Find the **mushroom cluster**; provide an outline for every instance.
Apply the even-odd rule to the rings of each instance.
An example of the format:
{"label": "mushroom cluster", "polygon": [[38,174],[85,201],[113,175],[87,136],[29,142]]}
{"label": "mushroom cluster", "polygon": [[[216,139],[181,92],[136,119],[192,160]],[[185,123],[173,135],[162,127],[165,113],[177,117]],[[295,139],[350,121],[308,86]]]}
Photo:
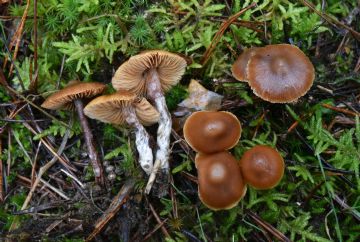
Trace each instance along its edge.
{"label": "mushroom cluster", "polygon": [[[92,83],[70,82],[68,86],[48,97],[42,105],[42,107],[50,109],[71,109],[76,108],[79,115],[94,172],[96,179],[99,183],[104,184],[103,173],[103,168],[95,148],[91,131],[85,115],[91,118],[116,125],[127,125],[131,127],[135,130],[136,144],[139,156],[139,162],[141,167],[150,178],[144,192],[149,193],[159,168],[166,178],[169,176],[169,165],[168,161],[170,150],[170,137],[172,124],[171,117],[167,108],[164,95],[172,86],[178,83],[184,73],[187,63],[185,59],[179,55],[160,50],[153,50],[151,51],[146,51],[132,57],[120,66],[112,79],[112,84],[117,92],[113,94],[100,96],[94,99],[84,107],[81,99],[87,99],[101,93],[105,90],[105,85],[100,83]],[[144,126],[148,126],[158,122],[159,124],[157,135],[157,144],[158,148],[156,153],[155,162],[153,160],[153,152],[149,143],[150,137]]]}
{"label": "mushroom cluster", "polygon": [[235,146],[240,138],[241,134],[241,125],[236,116],[228,112],[199,111],[194,113],[188,117],[183,127],[184,138],[194,151],[198,152],[195,159],[195,165],[198,171],[199,197],[202,202],[208,207],[213,210],[230,209],[237,205],[245,194],[247,189],[247,184],[256,189],[269,189],[274,187],[278,184],[282,177],[284,172],[284,161],[280,154],[274,149],[268,146],[258,145],[245,152],[239,163],[228,150]]}
{"label": "mushroom cluster", "polygon": [[149,193],[154,182],[159,168],[163,177],[168,178],[169,172],[169,164],[168,160],[170,152],[170,138],[172,123],[171,117],[166,105],[164,94],[167,91],[174,85],[178,83],[184,73],[187,63],[185,59],[179,55],[160,50],[146,51],[132,57],[118,68],[112,80],[113,87],[118,91],[126,91],[147,99],[154,104],[159,114],[159,123],[157,135],[157,144],[158,148],[156,152],[155,159],[145,191],[145,193]]}
{"label": "mushroom cluster", "polygon": [[287,44],[279,44],[275,45],[270,45],[263,47],[251,48],[244,51],[238,58],[232,66],[232,74],[237,80],[247,82],[255,94],[264,100],[274,103],[285,103],[294,102],[307,93],[313,83],[315,76],[314,68],[308,57],[296,46]]}

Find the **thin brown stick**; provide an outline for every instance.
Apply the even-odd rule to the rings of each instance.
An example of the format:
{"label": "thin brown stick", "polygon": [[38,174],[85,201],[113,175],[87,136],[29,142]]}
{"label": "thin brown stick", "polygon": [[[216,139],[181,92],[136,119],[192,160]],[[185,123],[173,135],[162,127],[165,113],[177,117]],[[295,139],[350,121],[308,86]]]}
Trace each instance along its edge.
{"label": "thin brown stick", "polygon": [[[68,139],[70,135],[70,129],[67,129],[66,131],[62,142],[57,153],[54,153],[57,155],[52,158],[53,159],[40,168],[36,179],[29,192],[20,210],[24,210],[28,205],[40,181],[45,184],[44,181],[41,181],[42,176],[51,166],[55,164],[58,159],[59,155],[62,153],[65,148]],[[19,219],[17,216],[13,221],[9,229],[9,231],[13,231],[14,230],[18,227],[19,223]],[[70,120],[70,123],[72,123],[72,120]],[[68,197],[64,196],[66,197],[65,199]]]}
{"label": "thin brown stick", "polygon": [[149,239],[158,229],[162,228],[167,221],[169,219],[165,219],[165,220],[161,222],[162,223],[156,225],[153,230],[152,230],[143,238],[142,242],[143,242]]}
{"label": "thin brown stick", "polygon": [[68,128],[65,133],[64,137],[60,146],[57,152],[56,151],[57,156],[55,156],[46,164],[40,168],[35,181],[32,186],[30,191],[26,199],[23,204],[22,209],[21,207],[22,210],[26,208],[32,197],[33,193],[34,193],[36,188],[39,183],[42,176],[51,166],[55,164],[58,159],[63,151],[65,147],[67,142],[70,135],[70,131]]}
{"label": "thin brown stick", "polygon": [[12,149],[12,138],[11,131],[12,130],[8,129],[8,134],[7,145],[8,149],[7,158],[7,163],[6,176],[9,176],[10,172],[11,163],[12,155],[11,151]]}
{"label": "thin brown stick", "polygon": [[[21,38],[23,31],[25,23],[27,17],[30,4],[30,0],[27,0],[27,3],[22,17],[19,25],[15,33],[12,38],[8,48],[11,52],[11,50],[15,45],[14,55],[13,53],[12,62],[9,73],[11,74],[14,67],[13,64],[16,60],[19,47],[21,40]],[[4,63],[3,67],[5,68],[5,67],[7,63],[7,59],[6,57]]]}
{"label": "thin brown stick", "polygon": [[[42,183],[53,191],[66,200],[70,200],[71,199],[62,192],[58,189],[53,186],[49,183],[41,178],[38,180],[42,182]],[[37,181],[36,179],[35,183]]]}
{"label": "thin brown stick", "polygon": [[[17,181],[17,182],[21,184],[23,186],[29,189],[30,190],[32,188],[31,181],[30,179],[24,176],[18,174],[16,175]],[[39,183],[37,186],[37,187],[40,191],[44,191],[54,197],[55,197],[55,195],[50,189],[45,186],[44,186]],[[21,211],[26,211],[24,210],[20,210],[16,212],[13,213],[16,214],[21,213]]]}
{"label": "thin brown stick", "polygon": [[327,104],[323,103],[325,104],[322,104],[320,105],[326,108],[334,111],[339,112],[350,115],[355,116],[359,116],[360,114],[356,112],[351,111],[347,109],[340,108]]}
{"label": "thin brown stick", "polygon": [[[33,18],[34,24],[33,22],[34,30],[34,72],[37,73],[38,73],[38,50],[37,46],[38,44],[37,23],[37,0],[34,0],[33,5],[34,3],[34,14]],[[34,77],[30,76],[32,81],[30,85],[30,91],[37,93],[37,88],[38,76],[36,73]]]}
{"label": "thin brown stick", "polygon": [[84,110],[83,112],[84,107],[83,103],[80,99],[76,99],[74,102],[80,122],[84,136],[86,145],[87,145],[89,158],[91,162],[95,176],[96,181],[99,185],[104,186],[105,184],[103,168],[97,151],[94,145],[94,138],[87,119],[84,114]]}
{"label": "thin brown stick", "polygon": [[352,28],[339,21],[333,17],[327,14],[316,9],[316,8],[313,3],[310,2],[306,0],[299,0],[302,4],[308,7],[318,15],[326,21],[331,24],[340,27],[349,31],[353,36],[353,37],[359,41],[360,41],[360,33],[356,31]]}
{"label": "thin brown stick", "polygon": [[181,147],[189,158],[193,161],[195,160],[195,154],[190,147],[186,141],[173,129],[172,128],[172,133],[171,133],[174,139],[179,143]]}
{"label": "thin brown stick", "polygon": [[[158,215],[155,210],[153,206],[149,203],[149,206],[152,213],[156,220],[159,225],[163,223]],[[165,227],[166,226],[161,226],[161,229],[163,233],[165,236],[166,237],[171,238],[170,235]]]}
{"label": "thin brown stick", "polygon": [[265,230],[270,233],[280,241],[285,242],[290,242],[292,241],[288,238],[282,233],[275,228],[273,226],[262,219],[258,215],[253,212],[248,210],[247,213],[257,224]]}
{"label": "thin brown stick", "polygon": [[0,66],[0,84],[4,86],[4,87],[8,92],[9,96],[14,100],[16,100],[16,96],[12,92],[8,91],[9,84],[8,83],[3,72],[2,68]]}
{"label": "thin brown stick", "polygon": [[[57,158],[63,166],[72,171],[76,171],[76,168],[70,163],[56,153],[53,146],[49,143],[45,137],[44,138],[40,138],[40,140],[51,154]],[[35,135],[36,135],[40,134],[34,130],[29,124],[25,123],[22,124],[31,132]]]}
{"label": "thin brown stick", "polygon": [[206,64],[210,57],[213,51],[222,37],[224,33],[233,22],[241,15],[248,10],[256,6],[256,3],[255,2],[241,10],[237,13],[234,15],[233,15],[226,21],[221,25],[218,31],[215,35],[211,42],[211,43],[204,53],[202,58],[200,62],[200,64],[204,66]]}
{"label": "thin brown stick", "polygon": [[55,117],[47,112],[43,109],[31,101],[26,97],[20,93],[16,91],[16,90],[9,86],[5,86],[6,89],[10,92],[14,94],[20,99],[24,101],[30,105],[35,108],[46,116],[58,122],[65,127],[69,128],[67,124],[60,120]]}
{"label": "thin brown stick", "polygon": [[287,133],[293,132],[292,131],[299,125],[299,121],[296,121],[288,128]]}
{"label": "thin brown stick", "polygon": [[264,111],[260,117],[257,125],[256,126],[255,131],[254,131],[252,139],[254,139],[256,136],[258,132],[258,130],[262,122],[265,118],[266,114],[266,111]]}
{"label": "thin brown stick", "polygon": [[354,72],[357,73],[360,69],[360,55],[359,58],[354,69]]}
{"label": "thin brown stick", "polygon": [[198,184],[198,180],[197,177],[196,177],[193,175],[184,171],[182,171],[179,173],[194,183]]}
{"label": "thin brown stick", "polygon": [[36,150],[35,157],[32,165],[31,178],[31,187],[34,183],[36,178],[36,167],[38,156],[42,143],[40,142],[39,141],[38,146]]}
{"label": "thin brown stick", "polygon": [[[3,202],[4,198],[3,181],[4,177],[3,179],[3,163],[1,157],[0,158],[0,203]],[[0,137],[0,154],[2,154],[2,140]]]}
{"label": "thin brown stick", "polygon": [[96,224],[94,229],[92,233],[87,237],[85,241],[88,242],[94,239],[95,237],[116,214],[120,209],[122,205],[126,202],[134,186],[135,182],[134,180],[130,179],[123,186],[116,196],[115,196],[110,205],[103,215],[96,221]]}
{"label": "thin brown stick", "polygon": [[337,194],[334,194],[333,197],[334,201],[336,201],[343,209],[344,210],[350,212],[355,219],[359,221],[360,221],[360,213],[355,209],[351,207],[347,204],[346,204],[345,200],[340,198]]}
{"label": "thin brown stick", "polygon": [[[18,113],[23,110],[26,106],[26,104],[25,104],[22,106],[19,105],[21,104],[17,104],[17,106],[10,112],[11,113],[7,115],[6,119],[9,120],[13,120]],[[5,131],[7,126],[9,122],[8,120],[4,125],[0,127],[0,134],[1,134]],[[21,107],[18,107],[19,106]]]}
{"label": "thin brown stick", "polygon": [[[178,208],[177,204],[176,195],[173,187],[174,186],[170,186],[170,194],[172,203],[173,217],[173,218],[177,219],[178,217]],[[170,176],[170,181],[172,185],[174,184],[173,176],[171,174]]]}

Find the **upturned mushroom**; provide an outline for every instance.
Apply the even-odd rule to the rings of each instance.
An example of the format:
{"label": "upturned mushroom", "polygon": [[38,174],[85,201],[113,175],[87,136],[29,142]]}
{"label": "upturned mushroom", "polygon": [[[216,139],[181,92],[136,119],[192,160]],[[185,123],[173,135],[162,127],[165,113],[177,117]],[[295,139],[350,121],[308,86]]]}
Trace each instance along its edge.
{"label": "upturned mushroom", "polygon": [[196,166],[198,170],[199,196],[200,200],[208,207],[213,210],[230,209],[237,205],[246,192],[246,185],[244,181],[237,160],[228,152],[225,151],[213,154],[197,154],[195,161]]}
{"label": "upturned mushroom", "polygon": [[260,48],[258,48],[250,58],[247,65],[247,77],[248,83],[255,94],[264,100],[274,103],[284,103],[293,102],[302,96],[305,95],[312,85],[315,77],[314,67],[309,59],[298,47],[287,44],[279,44],[277,45],[270,45]]}
{"label": "upturned mushroom", "polygon": [[241,172],[242,172],[245,181],[251,186],[257,189],[269,189],[275,187],[280,181],[283,175],[284,171],[284,161],[280,154],[274,149],[268,146],[258,145],[245,152],[243,156],[240,161]]}
{"label": "upturned mushroom", "polygon": [[234,77],[238,80],[243,82],[247,82],[248,81],[247,72],[247,66],[250,59],[256,52],[259,48],[255,47],[251,48],[249,48],[244,50],[239,56],[232,66],[231,70],[232,72],[233,77]]}
{"label": "upturned mushroom", "polygon": [[139,155],[139,163],[143,170],[149,175],[153,168],[153,155],[149,143],[149,136],[143,125],[151,125],[157,122],[159,118],[159,114],[145,98],[139,98],[134,94],[124,91],[120,91],[113,94],[100,96],[91,101],[84,109],[85,115],[93,119],[96,119],[106,123],[121,125],[127,124],[135,129],[136,145]]}
{"label": "upturned mushroom", "polygon": [[198,111],[189,116],[185,122],[183,130],[185,139],[190,146],[197,152],[204,153],[214,153],[230,149],[235,146],[240,138],[242,129],[239,121],[236,116],[229,112],[221,111],[220,112],[214,111]]}
{"label": "upturned mushroom", "polygon": [[154,168],[150,176],[145,192],[149,193],[156,176],[158,169],[161,168],[166,177],[168,177],[169,167],[168,159],[170,151],[169,147],[172,122],[171,117],[166,105],[164,94],[167,91],[174,85],[178,83],[184,73],[187,64],[185,59],[178,55],[169,52],[158,50],[153,50],[144,52],[132,57],[118,68],[112,80],[113,87],[117,90],[127,90],[140,95],[144,95],[154,103],[156,108],[160,114],[159,124],[157,136],[157,141],[158,149],[156,153]]}
{"label": "upturned mushroom", "polygon": [[72,81],[64,88],[56,92],[51,95],[45,100],[41,106],[44,108],[54,110],[62,109],[66,109],[71,110],[76,109],[84,135],[86,144],[88,149],[88,153],[93,169],[96,181],[103,186],[104,183],[103,170],[101,162],[98,154],[96,150],[94,145],[93,136],[86,117],[85,118],[83,110],[84,106],[82,100],[90,98],[100,94],[104,91],[106,87],[104,84],[96,82],[88,83],[83,83],[79,81]]}

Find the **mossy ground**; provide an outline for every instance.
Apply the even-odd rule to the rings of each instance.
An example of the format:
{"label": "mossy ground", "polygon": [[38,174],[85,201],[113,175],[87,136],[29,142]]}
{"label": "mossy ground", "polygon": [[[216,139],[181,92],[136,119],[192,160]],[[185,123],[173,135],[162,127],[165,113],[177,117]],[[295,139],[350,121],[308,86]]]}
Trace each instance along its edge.
{"label": "mossy ground", "polygon": [[[267,241],[271,240],[314,241],[358,241],[360,232],[360,184],[359,173],[360,151],[360,125],[358,116],[360,111],[360,47],[360,21],[359,6],[356,0],[337,1],[305,0],[229,0],[225,1],[207,0],[152,1],[148,0],[60,0],[38,1],[35,9],[33,1],[0,1],[0,63],[2,68],[0,94],[0,144],[2,176],[0,204],[0,236],[15,240],[82,241],[93,231],[96,221],[109,206],[112,200],[127,180],[135,178],[135,188],[121,208],[96,237],[98,241],[140,241],[145,238],[151,241]],[[145,49],[162,49],[183,54],[192,61],[180,83],[167,94],[167,101],[172,112],[186,96],[186,86],[193,77],[200,80],[205,87],[224,96],[222,109],[234,113],[242,123],[243,131],[241,140],[231,152],[238,158],[249,148],[257,144],[266,144],[277,148],[283,155],[286,165],[285,176],[276,188],[266,191],[257,191],[249,188],[245,198],[234,208],[227,211],[213,212],[202,205],[197,196],[196,171],[191,158],[194,154],[181,143],[181,128],[172,137],[171,167],[172,171],[170,187],[156,186],[153,194],[145,198],[141,192],[147,180],[136,161],[137,157],[133,134],[126,128],[119,129],[91,120],[98,149],[107,167],[112,166],[117,178],[108,182],[107,189],[102,189],[95,185],[91,167],[86,167],[88,160],[78,120],[72,112],[58,111],[45,112],[37,109],[46,96],[74,79],[85,81],[97,81],[107,84],[111,93],[111,78],[117,67],[129,57]],[[292,104],[271,104],[256,97],[245,83],[236,82],[230,73],[230,67],[243,48],[270,44],[289,43],[299,46],[310,58],[316,69],[315,83],[307,95]],[[56,192],[40,183],[26,209],[19,213],[39,168],[55,157],[44,144],[51,144],[54,152],[65,142],[61,157],[74,165],[80,184],[60,170],[65,167],[58,161],[43,176],[43,180],[61,191]],[[211,52],[204,56],[223,22],[253,2],[257,3],[229,26]],[[164,193],[164,189],[169,194],[159,199],[155,194]],[[154,138],[157,126],[148,129]],[[8,49],[12,39],[14,45]]]}

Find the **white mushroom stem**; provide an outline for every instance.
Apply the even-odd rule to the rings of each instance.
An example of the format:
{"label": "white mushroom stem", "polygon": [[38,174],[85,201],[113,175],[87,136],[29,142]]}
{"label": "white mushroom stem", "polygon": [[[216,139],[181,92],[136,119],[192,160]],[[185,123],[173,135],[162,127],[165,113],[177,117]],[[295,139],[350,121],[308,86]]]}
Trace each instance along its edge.
{"label": "white mushroom stem", "polygon": [[134,109],[129,109],[127,112],[127,117],[126,119],[127,123],[135,128],[135,141],[139,156],[139,161],[140,165],[147,175],[151,175],[150,174],[153,169],[153,154],[149,144],[149,136],[147,132],[143,126],[139,121],[134,111]]}
{"label": "white mushroom stem", "polygon": [[161,167],[162,173],[169,174],[169,165],[168,160],[170,152],[170,138],[172,123],[171,117],[169,112],[167,108],[165,98],[162,91],[160,82],[158,74],[155,68],[148,71],[147,78],[147,96],[155,102],[155,106],[159,113],[160,114],[159,123],[157,134],[157,144],[158,148],[155,159],[154,167],[150,175],[145,191],[146,194],[149,194],[152,186],[156,178],[156,174]]}

